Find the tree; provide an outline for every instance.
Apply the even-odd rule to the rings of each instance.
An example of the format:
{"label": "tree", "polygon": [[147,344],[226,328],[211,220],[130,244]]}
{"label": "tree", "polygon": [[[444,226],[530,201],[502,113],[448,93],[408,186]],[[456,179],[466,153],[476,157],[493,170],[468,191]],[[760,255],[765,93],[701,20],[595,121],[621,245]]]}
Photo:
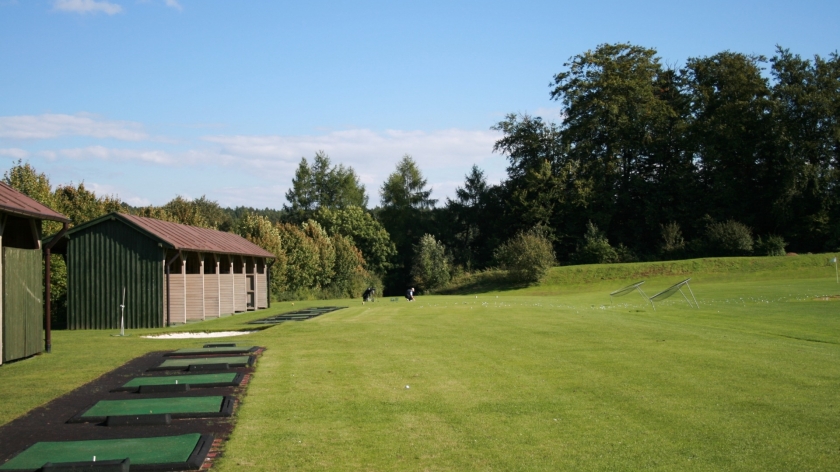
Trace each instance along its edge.
{"label": "tree", "polygon": [[330,238],[324,229],[315,220],[309,220],[302,225],[303,231],[313,244],[317,252],[318,260],[317,268],[313,283],[313,288],[325,288],[331,284],[335,275],[335,261],[336,255],[334,246]]}
{"label": "tree", "polygon": [[815,251],[834,248],[827,240],[840,241],[840,210],[837,189],[840,148],[837,144],[840,131],[840,59],[836,52],[825,58],[816,55],[812,61],[793,54],[787,49],[777,46],[777,54],[769,61],[772,65],[771,72],[775,80],[772,92],[776,107],[776,123],[778,130],[774,134],[778,139],[780,157],[787,167],[779,183],[784,190],[773,206],[778,231],[783,231],[800,250]]}
{"label": "tree", "polygon": [[314,288],[320,266],[319,248],[314,243],[300,227],[289,223],[276,224],[287,259],[286,271],[283,277],[286,283],[285,291],[295,294]]}
{"label": "tree", "polygon": [[402,286],[410,282],[413,247],[431,224],[431,209],[437,201],[430,198],[431,190],[426,188],[427,182],[413,158],[406,154],[397,164],[396,169],[386,180],[380,189],[382,207],[378,215],[381,222],[391,236],[397,250],[397,255],[388,276],[386,285],[390,290],[402,291]]}
{"label": "tree", "polygon": [[336,234],[331,237],[335,253],[334,277],[329,287],[330,291],[339,297],[349,297],[353,298],[359,296],[366,287],[366,283],[370,278],[364,268],[365,262],[359,249],[354,246],[353,241],[348,237],[343,236],[339,234]]}
{"label": "tree", "polygon": [[426,292],[443,286],[450,281],[450,266],[445,247],[442,243],[429,234],[425,234],[414,248],[414,257],[411,272],[414,283]]}
{"label": "tree", "polygon": [[675,127],[674,118],[679,116],[674,107],[674,72],[663,69],[655,50],[625,43],[600,45],[596,49],[573,57],[563,66],[568,69],[555,75],[551,97],[563,104],[564,121],[560,133],[570,162],[577,166],[575,179],[587,183],[586,204],[587,217],[605,226],[621,240],[640,241],[658,226],[659,221],[651,221],[644,225],[646,203],[649,199],[650,182],[659,179],[658,174],[667,168],[668,154],[668,131]]}
{"label": "tree", "polygon": [[298,219],[311,217],[312,212],[323,207],[331,209],[340,209],[352,206],[366,208],[368,201],[364,185],[360,183],[359,179],[352,167],[346,167],[342,165],[333,166],[329,158],[323,151],[319,151],[315,156],[313,163],[311,167],[305,158],[302,159],[292,181],[292,187],[286,194],[288,205],[283,207]]}
{"label": "tree", "polygon": [[704,212],[719,220],[734,219],[764,230],[770,230],[774,227],[771,208],[785,188],[778,179],[783,171],[777,158],[773,122],[773,103],[767,78],[762,75],[761,65],[766,59],[761,56],[752,56],[725,51],[709,57],[688,59],[684,72],[690,103],[690,116],[687,145],[700,165],[698,177],[704,198],[698,201],[706,206],[697,210]]}
{"label": "tree", "polygon": [[312,217],[333,237],[340,235],[349,238],[362,253],[367,269],[379,275],[384,275],[385,271],[391,266],[390,260],[396,253],[396,249],[387,230],[364,209],[356,206],[349,206],[342,209],[319,208]]}
{"label": "tree", "polygon": [[724,222],[716,222],[707,219],[708,222],[705,235],[706,253],[712,256],[749,256],[753,253],[754,242],[751,229],[742,223],[733,220],[729,220]]}
{"label": "tree", "polygon": [[528,231],[521,231],[497,248],[495,254],[496,259],[501,268],[508,271],[510,278],[520,283],[535,283],[541,281],[556,261],[551,242],[545,234],[544,228],[536,227]]}
{"label": "tree", "polygon": [[271,266],[270,290],[272,294],[278,294],[286,290],[287,286],[286,280],[288,260],[283,245],[279,229],[270,222],[267,217],[247,213],[237,221],[234,227],[234,232],[251,242],[275,255],[274,261],[270,262]]}
{"label": "tree", "polygon": [[583,237],[583,241],[574,255],[575,262],[582,264],[599,264],[619,262],[620,260],[618,252],[610,244],[606,236],[599,230],[597,226],[590,221],[587,225],[586,232]]}
{"label": "tree", "polygon": [[450,224],[455,227],[455,238],[458,242],[460,258],[468,271],[472,269],[474,261],[475,244],[480,234],[481,220],[485,217],[484,210],[488,188],[484,172],[474,164],[469,174],[465,176],[464,186],[456,188],[456,200],[447,199],[446,207],[451,216]]}
{"label": "tree", "polygon": [[76,186],[70,184],[58,186],[55,190],[53,198],[55,209],[68,217],[74,226],[81,224],[112,212],[123,210],[122,202],[116,197],[110,196],[97,197],[94,192],[87,190],[83,182]]}
{"label": "tree", "polygon": [[192,226],[206,228],[212,228],[211,223],[201,212],[199,207],[192,201],[179,195],[164,205],[163,208],[173,219],[176,223]]}
{"label": "tree", "polygon": [[48,177],[43,173],[38,173],[34,167],[29,163],[24,163],[19,159],[11,168],[4,173],[3,181],[18,191],[43,204],[49,206],[52,202],[52,188]]}
{"label": "tree", "polygon": [[383,207],[401,210],[420,210],[432,208],[437,201],[430,198],[432,190],[426,188],[427,182],[413,158],[409,155],[405,155],[397,164],[396,169],[384,182],[380,190],[380,194]]}

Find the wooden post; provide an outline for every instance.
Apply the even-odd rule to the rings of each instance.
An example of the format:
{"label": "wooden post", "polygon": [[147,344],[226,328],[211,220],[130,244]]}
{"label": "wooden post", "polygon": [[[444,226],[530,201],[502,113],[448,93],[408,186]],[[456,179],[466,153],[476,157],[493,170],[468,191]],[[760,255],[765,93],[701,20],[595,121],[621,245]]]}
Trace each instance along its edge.
{"label": "wooden post", "polygon": [[187,259],[189,257],[187,253],[187,257],[182,258],[181,270],[181,274],[183,282],[183,293],[182,291],[183,299],[183,318],[185,325],[187,321],[187,284],[186,271]]}
{"label": "wooden post", "polygon": [[217,280],[217,290],[218,294],[217,299],[218,308],[217,313],[217,317],[221,317],[221,291],[220,262],[220,258],[214,254],[215,267],[215,271]]}
{"label": "wooden post", "polygon": [[202,288],[201,289],[202,313],[202,320],[206,320],[205,293],[204,267],[205,265],[205,253],[199,253],[200,264],[201,284]]}

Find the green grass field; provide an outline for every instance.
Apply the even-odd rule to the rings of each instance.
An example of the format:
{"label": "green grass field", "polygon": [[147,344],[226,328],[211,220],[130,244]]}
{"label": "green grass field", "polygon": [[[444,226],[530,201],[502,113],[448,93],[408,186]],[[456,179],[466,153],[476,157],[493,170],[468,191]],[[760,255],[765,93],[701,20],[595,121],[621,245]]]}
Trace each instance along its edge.
{"label": "green grass field", "polygon": [[[214,470],[547,470],[840,470],[840,289],[826,255],[781,258],[754,258],[555,268],[543,286],[478,293],[466,287],[460,295],[420,296],[415,303],[380,301],[363,305],[357,300],[276,304],[273,309],[163,330],[132,331],[129,338],[115,338],[102,331],[54,332],[53,353],[0,367],[0,422],[5,422],[147,351],[201,346],[202,340],[144,340],[139,334],[170,331],[244,329],[246,321],[304,306],[347,305],[351,307],[303,322],[290,322],[230,341],[267,346],[237,416],[237,426]],[[637,279],[648,279],[643,287],[649,296],[688,275],[701,309],[691,309],[679,294],[652,308],[636,293],[611,301],[607,293]]]}

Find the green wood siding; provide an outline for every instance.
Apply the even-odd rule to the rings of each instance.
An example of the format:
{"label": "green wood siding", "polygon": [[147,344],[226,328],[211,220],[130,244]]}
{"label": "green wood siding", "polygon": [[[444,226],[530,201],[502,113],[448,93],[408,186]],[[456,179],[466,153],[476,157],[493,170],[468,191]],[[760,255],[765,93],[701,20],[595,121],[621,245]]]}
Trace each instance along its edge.
{"label": "green wood siding", "polygon": [[42,351],[43,341],[43,288],[42,259],[40,250],[22,249],[4,247],[3,252],[3,279],[5,283],[3,289],[3,362],[31,356]]}
{"label": "green wood siding", "polygon": [[72,234],[67,245],[68,287],[68,329],[118,329],[123,286],[126,290],[125,328],[146,328],[163,326],[163,264],[164,250],[152,239],[120,221],[111,219]]}

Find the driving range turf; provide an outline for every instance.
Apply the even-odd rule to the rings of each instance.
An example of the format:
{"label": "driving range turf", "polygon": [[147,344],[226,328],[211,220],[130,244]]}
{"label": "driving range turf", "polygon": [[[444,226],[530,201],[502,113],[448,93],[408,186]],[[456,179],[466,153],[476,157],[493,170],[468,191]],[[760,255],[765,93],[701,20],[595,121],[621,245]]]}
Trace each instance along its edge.
{"label": "driving range turf", "polygon": [[[56,331],[53,336],[53,353],[0,367],[0,424],[8,421],[148,351],[200,347],[206,340],[145,340],[141,334],[180,331],[247,329],[249,321],[308,306],[341,305],[350,307],[302,322],[286,322],[254,334],[229,339],[241,344],[266,347],[236,415],[236,426],[213,470],[836,470],[840,467],[840,290],[826,254],[783,258],[718,259],[672,263],[554,268],[545,284],[522,289],[418,297],[416,302],[341,300],[273,304],[272,309],[167,329],[130,331],[131,337],[115,338],[110,331]],[[700,308],[690,308],[678,294],[652,308],[637,295],[617,298],[610,304],[609,292],[641,279],[649,295],[689,276]]]}

